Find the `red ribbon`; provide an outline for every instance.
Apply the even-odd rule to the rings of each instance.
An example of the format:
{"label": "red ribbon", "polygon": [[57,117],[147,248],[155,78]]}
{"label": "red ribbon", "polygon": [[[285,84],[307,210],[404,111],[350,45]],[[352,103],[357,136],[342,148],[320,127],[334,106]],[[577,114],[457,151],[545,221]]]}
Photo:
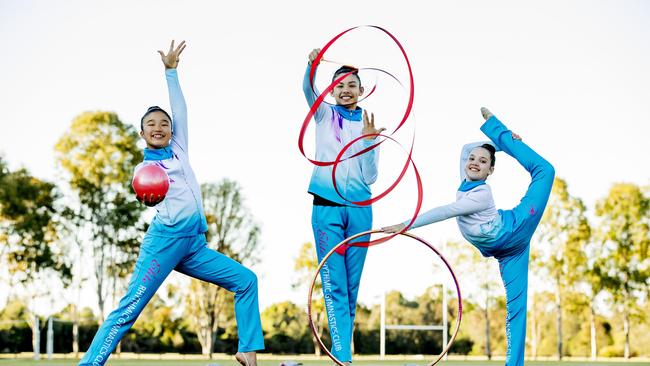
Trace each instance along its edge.
{"label": "red ribbon", "polygon": [[[311,88],[314,92],[314,80],[317,67],[326,51],[341,37],[351,31],[363,27],[367,27],[379,30],[391,38],[401,51],[408,69],[409,79],[409,99],[405,110],[400,122],[390,135],[372,134],[367,134],[357,137],[342,148],[334,161],[320,161],[307,157],[304,148],[304,137],[309,124],[327,95],[344,79],[356,71],[350,71],[340,76],[331,82],[318,96],[306,116],[301,127],[298,142],[298,148],[302,155],[313,164],[317,166],[333,166],[332,173],[332,180],[335,190],[340,197],[354,205],[367,206],[381,199],[390,193],[400,182],[408,169],[409,164],[413,166],[417,183],[418,197],[415,211],[408,225],[400,232],[380,239],[372,240],[368,242],[360,242],[349,244],[356,246],[369,246],[382,243],[408,230],[417,218],[423,199],[423,192],[421,179],[412,157],[414,140],[413,138],[407,158],[398,178],[383,192],[375,197],[362,201],[351,201],[342,196],[337,187],[335,175],[338,164],[343,161],[362,155],[377,147],[387,139],[394,141],[403,148],[401,144],[391,136],[401,128],[410,116],[414,99],[414,80],[411,65],[407,55],[402,45],[395,36],[382,27],[370,25],[349,28],[332,38],[321,50],[313,61],[309,77]],[[344,153],[356,142],[364,138],[384,136],[384,139],[362,150],[347,158],[343,158]],[[403,85],[395,76],[381,69],[367,68],[369,70],[373,70],[385,73]],[[346,244],[336,251],[342,255],[347,248]],[[364,99],[374,92],[377,86],[375,85],[372,90]]]}

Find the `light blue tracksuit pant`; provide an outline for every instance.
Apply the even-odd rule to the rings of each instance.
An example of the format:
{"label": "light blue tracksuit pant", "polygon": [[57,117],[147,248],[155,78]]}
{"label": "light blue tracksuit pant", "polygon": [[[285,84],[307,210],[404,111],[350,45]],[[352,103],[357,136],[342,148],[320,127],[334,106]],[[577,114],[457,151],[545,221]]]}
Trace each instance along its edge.
{"label": "light blue tracksuit pant", "polygon": [[[320,272],[326,310],[332,343],[331,352],[339,360],[343,362],[352,362],[351,346],[356,310],[356,304],[360,281],[368,247],[360,246],[349,246],[343,254],[335,253],[329,257]],[[345,239],[351,236],[371,229],[372,223],[372,210],[371,206],[363,207],[335,206],[320,206],[314,205],[312,213],[312,226],[315,238],[317,255],[319,262],[332,248]],[[350,243],[369,241],[371,236],[367,235],[356,239]]]}
{"label": "light blue tracksuit pant", "polygon": [[506,333],[507,339],[507,351],[505,365],[510,366],[523,366],[525,351],[528,276],[530,241],[541,219],[552,189],[555,172],[553,166],[523,142],[512,138],[511,132],[496,117],[492,117],[480,128],[500,149],[517,160],[531,175],[531,182],[525,195],[517,206],[511,210],[499,210],[502,218],[503,227],[496,240],[491,254],[498,260],[502,279],[506,290],[507,306]]}
{"label": "light blue tracksuit pant", "polygon": [[134,323],[141,312],[159,287],[172,270],[215,284],[235,293],[235,311],[238,328],[239,344],[238,348],[240,352],[246,352],[264,349],[264,344],[259,311],[257,285],[257,277],[253,272],[237,262],[222,254],[207,247],[204,233],[194,236],[175,238],[162,237],[147,234],[141,246],[138,259],[126,293],[122,298],[117,308],[106,319],[97,332],[88,350],[78,365],[104,365],[120,340]]}

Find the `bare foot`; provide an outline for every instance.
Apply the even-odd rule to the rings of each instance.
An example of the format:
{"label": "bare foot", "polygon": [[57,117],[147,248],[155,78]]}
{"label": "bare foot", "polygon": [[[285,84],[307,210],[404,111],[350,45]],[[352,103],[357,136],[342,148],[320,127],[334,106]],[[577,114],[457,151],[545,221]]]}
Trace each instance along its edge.
{"label": "bare foot", "polygon": [[243,353],[241,352],[237,352],[235,356],[236,360],[243,366],[257,366],[256,352],[247,352]]}

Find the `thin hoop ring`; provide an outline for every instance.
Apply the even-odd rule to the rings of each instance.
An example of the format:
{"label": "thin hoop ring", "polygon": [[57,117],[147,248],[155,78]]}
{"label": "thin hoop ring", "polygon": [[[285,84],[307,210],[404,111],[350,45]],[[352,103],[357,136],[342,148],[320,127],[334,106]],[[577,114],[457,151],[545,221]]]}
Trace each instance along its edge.
{"label": "thin hoop ring", "polygon": [[[330,256],[333,255],[338,248],[359,237],[376,233],[384,233],[379,229],[374,229],[354,235],[345,239],[332,248],[323,258],[320,263],[311,282],[308,295],[307,304],[307,312],[310,328],[321,349],[339,366],[346,366],[341,361],[337,359],[323,343],[318,334],[312,318],[312,297],[315,284],[320,271]],[[433,362],[427,366],[433,366],[439,362],[449,350],[457,335],[459,330],[462,317],[462,300],[460,286],[454,272],[449,263],[441,253],[432,245],[423,239],[413,234],[407,232],[403,232],[398,235],[407,236],[418,241],[429,248],[439,256],[451,274],[455,284],[458,297],[458,307],[456,327],[450,339],[442,351]],[[365,246],[361,243],[356,243],[356,246]],[[350,246],[355,246],[353,242]]]}

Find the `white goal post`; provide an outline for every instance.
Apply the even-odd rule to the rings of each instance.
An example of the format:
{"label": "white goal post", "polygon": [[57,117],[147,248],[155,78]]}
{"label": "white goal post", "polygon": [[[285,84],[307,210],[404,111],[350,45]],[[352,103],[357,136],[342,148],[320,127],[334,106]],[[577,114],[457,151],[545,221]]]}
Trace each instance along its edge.
{"label": "white goal post", "polygon": [[[442,349],[447,345],[448,340],[447,291],[447,285],[444,283],[438,285],[441,287],[442,295],[442,324],[438,325],[386,325],[386,293],[381,294],[380,336],[380,359],[385,359],[386,330],[413,330],[436,331],[442,331]],[[447,355],[445,355],[445,360],[447,360]]]}

